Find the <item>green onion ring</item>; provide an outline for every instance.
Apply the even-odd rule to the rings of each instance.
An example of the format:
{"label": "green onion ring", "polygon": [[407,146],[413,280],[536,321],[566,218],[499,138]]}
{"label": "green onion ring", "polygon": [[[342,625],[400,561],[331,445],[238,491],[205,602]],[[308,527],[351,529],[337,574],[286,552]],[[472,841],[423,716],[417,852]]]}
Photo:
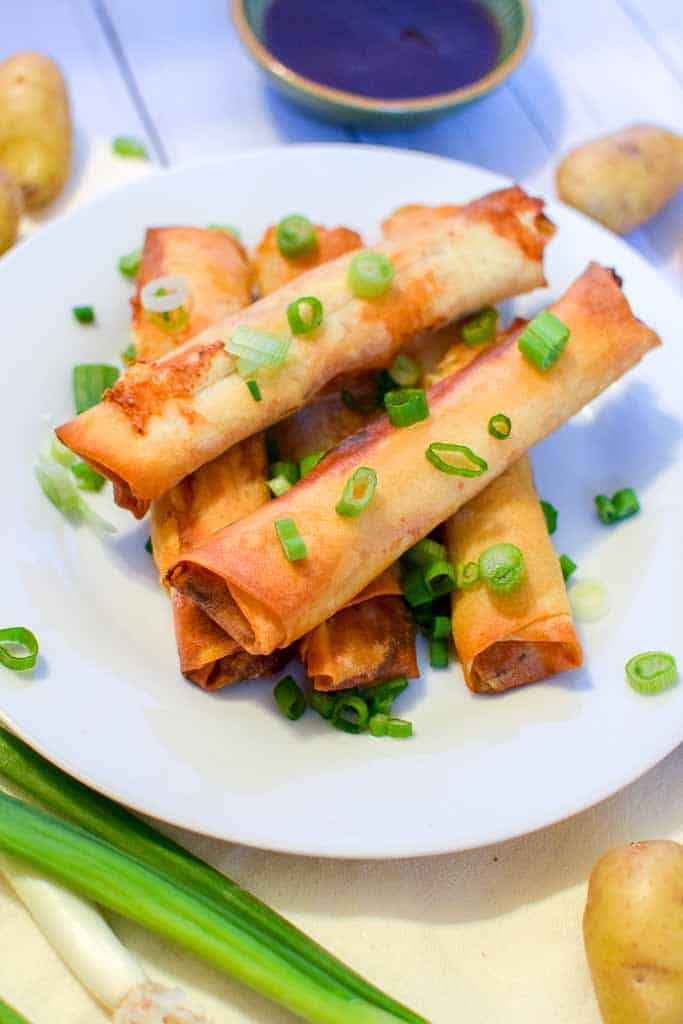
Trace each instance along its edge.
{"label": "green onion ring", "polygon": [[[488,470],[488,463],[465,445],[452,444],[444,442],[431,442],[425,453],[427,459],[438,471],[451,475],[458,475],[466,477],[478,477]],[[441,459],[438,454],[439,451],[460,453],[473,464],[475,468],[464,466],[455,466]]]}
{"label": "green onion ring", "polygon": [[510,436],[512,426],[511,419],[506,415],[502,413],[497,413],[490,418],[488,422],[488,431],[490,435],[499,440],[506,439]]}
{"label": "green onion ring", "polygon": [[[15,671],[26,671],[34,668],[36,663],[39,651],[39,645],[37,639],[33,633],[24,627],[8,627],[0,630],[0,663],[6,667]],[[24,655],[16,655],[6,648],[8,644],[11,646],[16,644],[22,646],[28,653]]]}
{"label": "green onion ring", "polygon": [[674,657],[667,653],[659,651],[652,651],[636,655],[627,662],[625,668],[628,681],[632,688],[642,694],[656,694],[673,686],[677,679],[677,666]]}

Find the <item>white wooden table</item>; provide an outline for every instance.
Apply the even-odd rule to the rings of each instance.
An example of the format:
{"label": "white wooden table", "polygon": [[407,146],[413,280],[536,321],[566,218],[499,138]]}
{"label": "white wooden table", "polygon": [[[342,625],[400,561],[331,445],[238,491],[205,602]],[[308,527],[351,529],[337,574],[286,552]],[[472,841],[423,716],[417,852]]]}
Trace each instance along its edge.
{"label": "white wooden table", "polygon": [[[675,0],[537,0],[535,41],[526,60],[507,85],[477,105],[414,132],[371,133],[328,126],[304,115],[272,92],[243,52],[228,17],[225,0],[0,0],[0,59],[18,49],[37,49],[54,55],[67,74],[75,112],[76,174],[93,173],[92,150],[118,133],[143,137],[157,162],[171,164],[263,144],[328,140],[355,140],[415,148],[483,165],[552,196],[554,167],[561,153],[584,139],[634,121],[659,122],[683,134],[683,4]],[[683,748],[658,768],[599,808],[531,837],[459,856],[385,865],[321,863],[193,840],[191,844],[361,969],[371,968],[372,979],[432,1015],[435,1024],[488,1024],[504,1017],[512,1024],[542,1019],[550,1024],[596,1024],[598,1018],[581,953],[579,923],[589,867],[607,845],[653,834],[683,838]],[[39,1024],[93,1024],[106,1019],[68,977],[0,883],[0,991]],[[214,1024],[286,1022],[289,1018],[119,921],[125,939],[145,957],[153,970],[197,989]],[[677,251],[683,244],[683,197],[629,239],[680,288],[683,275]]]}

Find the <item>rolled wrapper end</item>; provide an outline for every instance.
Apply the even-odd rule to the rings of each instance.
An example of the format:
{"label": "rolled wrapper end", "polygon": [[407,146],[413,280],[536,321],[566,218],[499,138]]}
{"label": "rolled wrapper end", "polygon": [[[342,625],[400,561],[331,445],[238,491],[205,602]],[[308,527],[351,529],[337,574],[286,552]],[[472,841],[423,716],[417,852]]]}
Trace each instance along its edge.
{"label": "rolled wrapper end", "polygon": [[534,623],[503,640],[495,642],[467,662],[462,664],[465,680],[470,690],[479,693],[494,693],[535,682],[580,667],[583,661],[583,652],[572,621],[567,613]]}

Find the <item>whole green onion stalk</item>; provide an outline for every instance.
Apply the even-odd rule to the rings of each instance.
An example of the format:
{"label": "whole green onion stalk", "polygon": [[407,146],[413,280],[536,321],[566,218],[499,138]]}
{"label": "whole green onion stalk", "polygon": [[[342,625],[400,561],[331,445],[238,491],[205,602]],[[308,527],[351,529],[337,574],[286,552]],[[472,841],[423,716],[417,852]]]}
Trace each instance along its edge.
{"label": "whole green onion stalk", "polygon": [[107,843],[124,851],[138,862],[163,875],[169,885],[179,886],[203,899],[231,927],[240,928],[259,938],[272,955],[298,973],[299,985],[307,985],[315,990],[326,986],[384,1012],[375,1018],[347,1016],[347,1021],[398,1020],[414,1024],[426,1024],[423,1018],[374,987],[254,896],[121,806],[89,789],[46,761],[15,736],[0,728],[0,772],[52,812],[90,832]]}
{"label": "whole green onion stalk", "polygon": [[162,935],[263,994],[312,1024],[388,1024],[397,1017],[343,989],[330,979],[326,979],[303,960],[297,965],[280,956],[254,928],[221,912],[215,904],[113,846],[72,825],[65,823],[4,794],[0,794],[0,847],[85,897]]}

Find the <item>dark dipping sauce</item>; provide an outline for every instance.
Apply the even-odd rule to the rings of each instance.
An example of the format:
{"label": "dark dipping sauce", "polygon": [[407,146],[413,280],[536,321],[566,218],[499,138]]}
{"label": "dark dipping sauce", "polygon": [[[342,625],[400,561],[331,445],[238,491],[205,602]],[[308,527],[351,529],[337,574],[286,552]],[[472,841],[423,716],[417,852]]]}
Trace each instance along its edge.
{"label": "dark dipping sauce", "polygon": [[491,71],[497,63],[500,47],[499,33],[493,18],[477,0],[273,0],[267,12],[264,27],[264,42],[271,53],[287,67],[312,80],[337,89],[381,99],[410,99],[446,92],[472,83]]}

